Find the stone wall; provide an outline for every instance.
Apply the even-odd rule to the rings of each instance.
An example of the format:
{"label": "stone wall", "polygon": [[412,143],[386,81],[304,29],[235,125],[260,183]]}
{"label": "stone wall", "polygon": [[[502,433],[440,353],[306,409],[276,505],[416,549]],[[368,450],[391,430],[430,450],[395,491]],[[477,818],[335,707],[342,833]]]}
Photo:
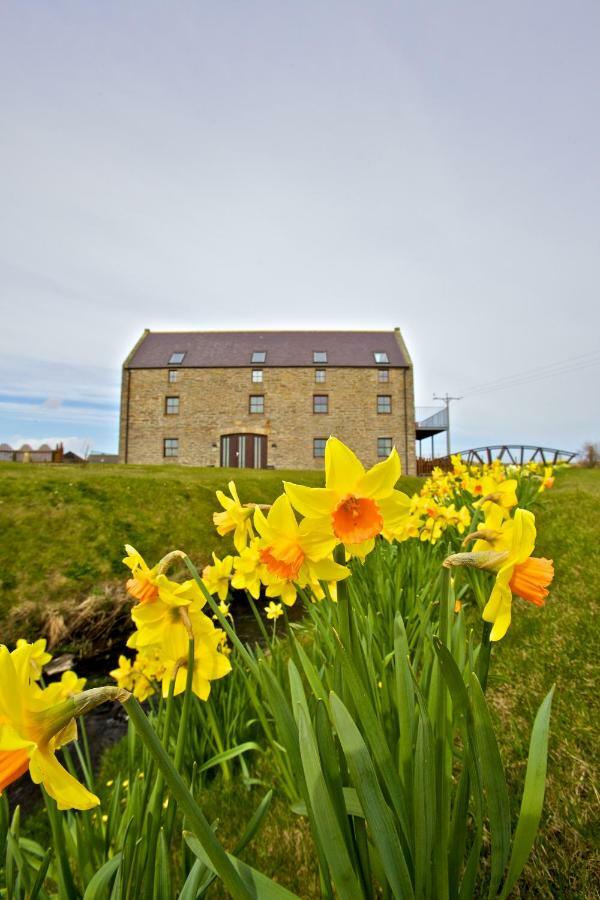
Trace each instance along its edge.
{"label": "stone wall", "polygon": [[[177,370],[177,383],[168,383],[168,369],[124,369],[121,408],[120,459],[132,463],[156,464],[161,463],[206,466],[220,465],[220,436],[229,433],[265,434],[268,438],[268,465],[278,468],[322,468],[323,459],[313,457],[313,438],[335,435],[350,446],[367,466],[377,463],[377,437],[389,437],[398,449],[404,473],[413,474],[415,470],[414,390],[412,368],[389,368],[389,382],[379,383],[377,368],[326,368],[326,383],[315,383],[315,367],[297,368],[263,368],[263,384],[252,383],[252,367],[215,369],[183,368]],[[313,394],[328,394],[330,411],[326,414],[313,414]],[[172,459],[163,457],[164,438],[179,438],[179,457]],[[248,409],[251,394],[264,394],[264,414],[251,414]],[[377,413],[377,394],[389,394],[392,398],[392,412],[388,414]],[[179,413],[171,416],[165,413],[167,396],[179,396]]]}

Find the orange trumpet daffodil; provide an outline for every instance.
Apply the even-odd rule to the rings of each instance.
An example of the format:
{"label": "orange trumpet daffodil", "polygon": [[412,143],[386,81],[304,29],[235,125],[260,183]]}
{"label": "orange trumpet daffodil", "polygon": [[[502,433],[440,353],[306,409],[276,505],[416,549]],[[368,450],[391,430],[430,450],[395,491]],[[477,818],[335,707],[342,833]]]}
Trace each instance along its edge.
{"label": "orange trumpet daffodil", "polygon": [[389,457],[367,471],[352,451],[336,438],[330,437],[327,442],[325,452],[326,488],[311,488],[284,481],[285,491],[293,507],[304,516],[311,519],[318,519],[320,524],[345,546],[347,553],[363,558],[373,549],[375,537],[383,532],[392,520],[396,526],[399,520],[410,512],[410,499],[403,493],[393,489],[400,475],[400,460],[397,452],[394,448]]}
{"label": "orange trumpet daffodil", "polygon": [[42,689],[33,678],[31,662],[36,646],[21,641],[19,647],[10,653],[4,645],[0,645],[0,792],[28,769],[34,783],[42,783],[48,794],[56,800],[59,809],[89,809],[99,804],[100,800],[75,779],[56,759],[56,750],[77,737],[76,716],[108,699],[119,699],[119,688],[100,688],[57,702],[57,692],[52,688]]}
{"label": "orange trumpet daffodil", "polygon": [[267,596],[280,596],[287,605],[292,605],[297,597],[293,582],[303,586],[321,581],[337,581],[349,576],[349,570],[332,559],[331,554],[338,540],[319,520],[306,519],[298,523],[288,497],[284,493],[274,502],[266,517],[258,507],[255,511],[254,520],[256,529],[263,539],[259,557],[267,572]]}

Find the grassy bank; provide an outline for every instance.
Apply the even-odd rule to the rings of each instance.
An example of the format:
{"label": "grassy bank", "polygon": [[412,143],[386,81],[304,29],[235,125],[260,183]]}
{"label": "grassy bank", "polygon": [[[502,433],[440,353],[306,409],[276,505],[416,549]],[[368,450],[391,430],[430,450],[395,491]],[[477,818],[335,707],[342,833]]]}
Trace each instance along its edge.
{"label": "grassy bank", "polygon": [[516,600],[513,623],[505,639],[494,650],[490,688],[501,725],[508,781],[520,787],[524,774],[522,762],[526,757],[528,737],[535,709],[552,684],[556,684],[551,721],[551,738],[546,799],[541,835],[528,868],[521,896],[552,898],[590,898],[600,896],[600,857],[598,853],[598,736],[600,720],[597,679],[600,639],[598,628],[600,553],[600,471],[572,469],[558,476],[554,490],[547,492],[535,510],[539,535],[535,554],[555,560],[555,580],[544,610]]}
{"label": "grassy bank", "polygon": [[[101,592],[122,584],[125,570],[122,563],[124,542],[131,543],[150,560],[156,560],[173,548],[184,548],[199,566],[209,561],[212,550],[224,553],[224,543],[215,535],[211,515],[218,507],[214,491],[226,488],[228,481],[235,478],[242,500],[269,503],[281,492],[282,478],[314,486],[324,483],[321,471],[250,470],[164,466],[121,466],[115,465],[55,466],[0,463],[0,617],[12,607],[28,600],[43,604],[83,599],[90,592]],[[399,486],[411,494],[419,480],[404,477]]]}

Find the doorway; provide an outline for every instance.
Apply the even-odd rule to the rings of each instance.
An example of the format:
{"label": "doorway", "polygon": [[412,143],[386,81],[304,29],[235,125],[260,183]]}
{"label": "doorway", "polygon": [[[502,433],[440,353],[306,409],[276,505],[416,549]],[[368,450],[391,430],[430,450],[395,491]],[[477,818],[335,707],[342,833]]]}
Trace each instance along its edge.
{"label": "doorway", "polygon": [[230,434],[221,436],[221,466],[239,468],[267,468],[267,436],[252,434]]}

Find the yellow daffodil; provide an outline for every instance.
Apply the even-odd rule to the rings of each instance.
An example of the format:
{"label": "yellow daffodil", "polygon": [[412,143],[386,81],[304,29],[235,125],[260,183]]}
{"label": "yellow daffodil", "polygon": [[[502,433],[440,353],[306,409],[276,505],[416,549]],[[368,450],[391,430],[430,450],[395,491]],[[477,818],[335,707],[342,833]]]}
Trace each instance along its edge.
{"label": "yellow daffodil", "polygon": [[77,737],[75,717],[105,699],[116,698],[116,688],[100,688],[57,703],[52,690],[42,690],[32,677],[31,662],[33,647],[24,642],[11,653],[5,646],[0,645],[0,791],[29,769],[32,780],[43,785],[49,795],[55,799],[60,809],[89,809],[99,804],[99,799],[76,780],[57,760],[55,754],[57,749]]}
{"label": "yellow daffodil", "polygon": [[52,655],[46,651],[46,639],[40,639],[29,645],[25,639],[17,639],[17,648],[28,646],[31,648],[29,657],[32,675],[37,681],[41,676],[43,667],[52,659]]}
{"label": "yellow daffodil", "polygon": [[60,681],[49,684],[45,690],[45,695],[52,698],[56,702],[67,699],[83,691],[87,679],[78,677],[74,671],[67,671],[62,674]]}
{"label": "yellow daffodil", "polygon": [[242,552],[253,537],[252,519],[253,509],[242,505],[239,499],[235,483],[231,481],[228,486],[231,498],[219,490],[215,494],[225,512],[214,512],[213,521],[219,535],[224,536],[233,531],[233,537],[234,545],[238,553]]}
{"label": "yellow daffodil", "polygon": [[[223,630],[216,628],[208,617],[203,616],[201,620],[194,622],[194,670],[192,676],[192,690],[201,700],[208,700],[211,688],[211,681],[222,678],[231,671],[231,664],[226,654],[221,651]],[[188,662],[188,643],[181,641],[178,648],[171,645],[171,654],[164,653],[165,670],[162,682],[163,696],[168,696],[170,683],[175,678],[174,695],[180,694],[185,688]]]}
{"label": "yellow daffodil", "polygon": [[253,538],[249,544],[233,561],[234,573],[231,583],[234,588],[240,590],[247,590],[254,599],[258,599],[260,595],[261,585],[261,576],[264,570],[264,566],[261,560],[261,540],[258,538]]}
{"label": "yellow daffodil", "polygon": [[141,603],[152,601],[158,596],[158,587],[156,584],[156,578],[158,574],[159,568],[158,564],[151,569],[146,563],[141,555],[130,545],[125,545],[125,549],[127,554],[122,562],[132,571],[132,576],[127,582],[126,588],[129,594]]}
{"label": "yellow daffodil", "polygon": [[553,466],[549,466],[544,468],[544,473],[542,477],[542,482],[539,489],[540,493],[547,489],[552,488],[555,480],[553,476]]}
{"label": "yellow daffodil", "polygon": [[[350,574],[347,568],[336,563],[330,556],[338,540],[321,520],[306,519],[298,523],[288,497],[284,493],[273,504],[266,518],[257,507],[254,519],[256,529],[262,537],[263,545],[260,550],[260,558],[268,574],[267,580],[271,589],[276,582],[292,584],[296,582],[302,586],[312,582],[341,580]],[[291,591],[270,594],[267,587],[267,596],[280,596],[289,605],[295,601],[295,589],[290,603]]]}
{"label": "yellow daffodil", "polygon": [[283,615],[283,609],[281,604],[271,601],[265,608],[266,617],[271,620],[275,620]]}
{"label": "yellow daffodil", "polygon": [[217,594],[220,600],[224,603],[228,595],[233,565],[233,557],[228,555],[221,561],[213,551],[212,557],[214,565],[208,565],[203,569],[202,576],[203,581],[209,593],[213,595]]}
{"label": "yellow daffodil", "polygon": [[194,633],[203,629],[206,621],[210,623],[210,619],[201,611],[206,599],[202,596],[185,605],[174,603],[170,604],[159,600],[150,603],[138,604],[132,610],[132,618],[137,628],[135,635],[128,640],[127,644],[136,648],[160,647],[161,655],[172,658],[177,658],[181,645],[187,646],[189,627]]}
{"label": "yellow daffodil", "polygon": [[478,484],[480,487],[481,499],[473,505],[477,506],[481,505],[485,512],[491,504],[495,504],[503,510],[506,516],[510,514],[507,512],[513,507],[517,505],[518,500],[516,494],[517,483],[516,479],[506,479],[500,482],[489,476],[485,476]]}
{"label": "yellow daffodil", "polygon": [[489,639],[496,641],[504,636],[510,624],[511,616],[512,596],[516,595],[539,606],[543,605],[554,574],[552,561],[532,556],[536,539],[535,517],[529,510],[517,509],[513,520],[489,542],[484,540],[474,547],[493,546],[493,550],[477,550],[471,553],[454,554],[445,561],[445,565],[469,565],[497,572],[495,583],[482,615],[484,620],[493,624]]}
{"label": "yellow daffodil", "polygon": [[295,509],[307,518],[318,519],[345,547],[347,552],[362,558],[373,548],[375,537],[383,532],[389,519],[398,520],[409,512],[410,500],[406,495],[393,489],[400,475],[400,460],[394,448],[387,459],[377,464],[367,472],[353,452],[335,437],[329,437],[325,451],[326,488],[311,488],[284,481],[285,491]]}

